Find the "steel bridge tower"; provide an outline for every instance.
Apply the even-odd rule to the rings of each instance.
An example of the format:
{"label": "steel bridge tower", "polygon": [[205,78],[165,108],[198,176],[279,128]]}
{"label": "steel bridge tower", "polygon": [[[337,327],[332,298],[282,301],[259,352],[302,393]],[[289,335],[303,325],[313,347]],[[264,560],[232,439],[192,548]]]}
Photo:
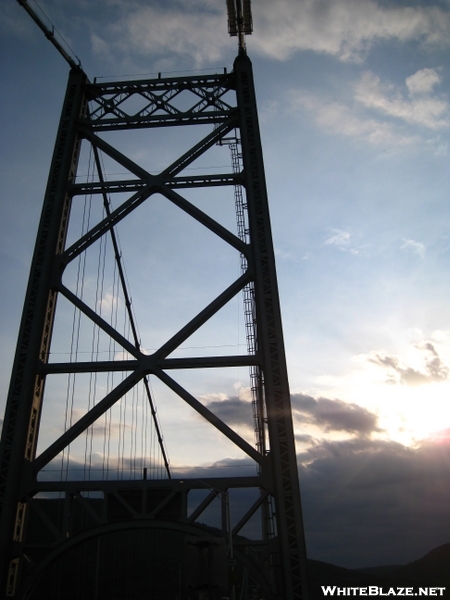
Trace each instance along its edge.
{"label": "steel bridge tower", "polygon": [[[22,318],[1,439],[0,500],[1,501],[1,594],[8,598],[264,598],[265,600],[307,600],[306,556],[286,361],[251,61],[242,42],[232,71],[212,75],[91,83],[82,69],[72,64],[43,206]],[[118,231],[140,208],[161,198],[234,253],[241,274],[150,352],[141,347]],[[172,469],[157,413],[152,378],[202,418],[216,438],[224,438],[252,465],[252,475],[216,468],[210,476],[194,466],[187,477]],[[173,373],[204,373],[249,368],[254,441],[249,441],[233,423],[218,415],[215,405],[189,391]],[[179,350],[185,342],[224,308],[241,296],[245,313],[246,352],[187,356]],[[143,166],[117,147],[117,135],[176,131],[178,141],[186,132],[201,131],[194,143],[188,133],[188,149],[157,173]],[[238,220],[233,230],[195,203],[195,194],[208,189],[211,196],[224,191]],[[211,169],[188,171],[193,163],[198,164],[212,151],[231,152],[230,169],[212,174]],[[104,277],[108,251],[113,267],[114,288],[106,311],[105,290],[98,292],[98,278]],[[91,290],[93,269],[87,266],[95,252],[104,274],[97,274],[97,292]],[[53,423],[53,408],[65,403],[60,424]],[[112,431],[122,423],[114,460]],[[142,591],[135,570],[150,573]],[[91,351],[88,357],[79,351],[90,335]],[[141,441],[152,430],[153,450]],[[231,33],[243,35],[235,20],[229,23]],[[126,177],[108,174],[113,163]],[[69,583],[60,591],[61,572]],[[152,312],[152,290],[145,301]],[[52,435],[42,433],[50,421]],[[88,159],[92,175],[85,177]],[[84,463],[77,449],[84,446]]]}

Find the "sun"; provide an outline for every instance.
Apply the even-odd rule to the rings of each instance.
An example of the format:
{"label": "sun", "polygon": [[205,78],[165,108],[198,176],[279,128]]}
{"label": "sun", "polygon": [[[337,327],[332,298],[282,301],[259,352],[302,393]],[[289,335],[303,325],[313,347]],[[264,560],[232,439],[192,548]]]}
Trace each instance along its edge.
{"label": "sun", "polygon": [[436,358],[425,345],[414,345],[411,352],[405,352],[402,359],[397,356],[378,353],[372,353],[355,357],[353,368],[347,375],[340,377],[321,377],[319,383],[321,389],[316,395],[339,399],[362,406],[377,415],[379,431],[372,433],[374,437],[398,442],[406,446],[415,446],[426,440],[435,438],[441,432],[450,428],[450,376],[445,369],[444,362],[437,363]]}
{"label": "sun", "polygon": [[409,446],[430,438],[438,432],[450,427],[450,382],[444,382],[438,383],[434,382],[412,387],[412,386],[385,384],[379,387],[380,397],[375,400],[379,417],[379,427],[385,430],[390,439],[397,441]]}

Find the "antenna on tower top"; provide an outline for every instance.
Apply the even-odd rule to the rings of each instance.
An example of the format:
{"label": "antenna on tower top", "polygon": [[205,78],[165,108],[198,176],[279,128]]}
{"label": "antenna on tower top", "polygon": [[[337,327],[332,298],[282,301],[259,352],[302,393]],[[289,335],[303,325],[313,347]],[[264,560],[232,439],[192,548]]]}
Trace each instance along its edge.
{"label": "antenna on tower top", "polygon": [[230,36],[238,36],[239,42],[239,50],[245,52],[246,47],[245,42],[245,35],[249,35],[253,32],[253,27],[251,9],[251,0],[227,0],[228,24],[228,29]]}

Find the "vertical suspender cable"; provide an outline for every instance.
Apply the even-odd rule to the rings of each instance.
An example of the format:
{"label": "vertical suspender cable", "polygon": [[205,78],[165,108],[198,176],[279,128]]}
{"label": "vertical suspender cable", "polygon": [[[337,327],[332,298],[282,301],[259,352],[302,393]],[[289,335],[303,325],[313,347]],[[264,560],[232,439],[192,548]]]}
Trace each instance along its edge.
{"label": "vertical suspender cable", "polygon": [[[131,299],[128,293],[125,275],[122,263],[121,255],[114,228],[110,227],[110,232],[123,293],[130,323],[131,330],[133,335],[133,340],[136,348],[140,348],[140,342],[131,306]],[[143,379],[144,385],[154,424],[163,459],[168,479],[172,478],[169,462],[157,416],[155,407],[151,393],[147,375]],[[94,145],[94,155],[100,183],[104,183],[103,173],[98,150]],[[102,192],[104,206],[107,216],[110,216],[111,212],[108,198],[106,193]]]}

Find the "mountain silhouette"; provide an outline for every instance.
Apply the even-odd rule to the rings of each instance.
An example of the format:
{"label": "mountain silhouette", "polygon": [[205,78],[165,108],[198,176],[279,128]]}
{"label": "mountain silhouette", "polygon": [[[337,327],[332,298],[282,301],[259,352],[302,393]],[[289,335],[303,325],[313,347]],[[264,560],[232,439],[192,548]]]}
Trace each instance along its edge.
{"label": "mountain silhouette", "polygon": [[309,583],[311,596],[311,600],[322,600],[325,596],[321,586],[352,587],[378,586],[383,588],[383,593],[387,593],[389,588],[408,587],[416,588],[445,587],[444,592],[437,591],[436,596],[442,598],[450,599],[450,542],[434,549],[421,558],[405,565],[391,565],[358,569],[346,569],[332,564],[314,560],[308,560]]}

